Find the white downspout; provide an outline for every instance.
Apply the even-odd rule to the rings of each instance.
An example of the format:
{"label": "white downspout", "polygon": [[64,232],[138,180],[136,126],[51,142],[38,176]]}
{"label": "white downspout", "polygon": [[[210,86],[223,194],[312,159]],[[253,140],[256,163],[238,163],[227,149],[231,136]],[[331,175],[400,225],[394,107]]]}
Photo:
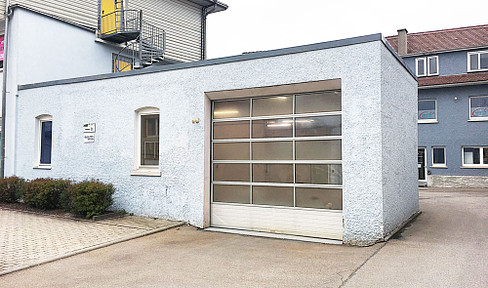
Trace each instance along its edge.
{"label": "white downspout", "polygon": [[6,116],[6,112],[7,76],[8,65],[7,61],[8,45],[8,41],[9,7],[9,0],[6,0],[5,5],[5,23],[4,46],[3,72],[2,104],[2,119],[1,123],[0,144],[0,152],[1,156],[0,161],[0,177],[3,178],[5,177],[5,154]]}

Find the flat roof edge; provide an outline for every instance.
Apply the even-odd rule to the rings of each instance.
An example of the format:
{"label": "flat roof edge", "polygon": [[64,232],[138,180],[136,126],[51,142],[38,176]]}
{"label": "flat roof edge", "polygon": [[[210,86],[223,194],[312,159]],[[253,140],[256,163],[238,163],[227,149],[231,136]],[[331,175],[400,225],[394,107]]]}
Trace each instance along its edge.
{"label": "flat roof edge", "polygon": [[385,46],[397,60],[409,73],[416,81],[418,81],[418,77],[416,75],[406,64],[402,58],[394,49],[389,43],[386,39],[383,38],[382,41]]}
{"label": "flat roof edge", "polygon": [[[361,36],[325,42],[266,51],[219,58],[211,59],[200,61],[180,63],[166,66],[154,66],[141,70],[135,70],[123,72],[102,74],[64,79],[36,83],[19,85],[17,90],[25,90],[58,85],[70,84],[123,77],[138,75],[184,69],[208,66],[230,63],[273,57],[328,49],[379,41],[384,42],[383,38],[381,33],[367,35]],[[400,58],[400,63],[406,66]]]}

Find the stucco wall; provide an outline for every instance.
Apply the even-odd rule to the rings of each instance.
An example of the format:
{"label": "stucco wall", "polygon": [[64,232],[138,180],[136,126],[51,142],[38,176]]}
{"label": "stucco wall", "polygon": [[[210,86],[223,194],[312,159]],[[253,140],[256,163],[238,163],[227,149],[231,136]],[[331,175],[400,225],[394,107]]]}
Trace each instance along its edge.
{"label": "stucco wall", "polygon": [[[475,145],[484,146],[488,145],[488,137],[485,135],[488,130],[488,121],[469,122],[469,96],[481,96],[488,95],[488,85],[471,86],[430,89],[421,89],[419,92],[419,99],[433,99],[437,100],[437,117],[438,123],[418,124],[419,128],[419,147],[426,147],[426,161],[427,169],[434,175],[469,176],[488,176],[488,169],[484,168],[462,168],[462,146],[467,145]],[[432,146],[442,146],[446,147],[446,162],[447,168],[438,168],[432,167]]]}
{"label": "stucco wall", "polygon": [[417,179],[418,177],[416,157],[417,149],[417,82],[407,71],[397,64],[395,59],[390,52],[382,48],[382,68],[381,97],[382,155],[383,220],[383,235],[386,236],[419,210]]}
{"label": "stucco wall", "polygon": [[120,48],[96,42],[94,32],[89,31],[21,8],[15,8],[9,25],[8,54],[7,103],[6,170],[6,175],[13,175],[15,138],[11,136],[15,130],[17,91],[17,85],[31,83],[111,72],[112,66],[112,52],[120,51]]}
{"label": "stucco wall", "polygon": [[[187,221],[196,226],[204,226],[204,212],[205,171],[205,141],[207,137],[204,124],[211,113],[204,108],[210,106],[204,92],[269,86],[340,78],[342,82],[343,112],[343,157],[344,231],[345,241],[375,241],[382,237],[383,210],[382,191],[383,183],[381,149],[382,122],[380,117],[382,80],[381,75],[382,42],[376,41],[366,43],[266,58],[197,67],[73,84],[50,86],[19,91],[18,118],[17,142],[16,169],[18,175],[29,178],[42,177],[61,177],[78,179],[95,178],[112,183],[118,188],[115,197],[115,206],[140,215],[147,215]],[[134,131],[135,109],[151,105],[160,109],[161,121],[160,165],[161,177],[142,177],[130,176],[134,158]],[[37,170],[32,168],[35,143],[32,134],[36,116],[44,113],[51,114],[53,118],[53,145],[52,170]],[[82,123],[97,122],[96,143],[83,144]],[[191,119],[200,118],[200,124],[192,124]]]}

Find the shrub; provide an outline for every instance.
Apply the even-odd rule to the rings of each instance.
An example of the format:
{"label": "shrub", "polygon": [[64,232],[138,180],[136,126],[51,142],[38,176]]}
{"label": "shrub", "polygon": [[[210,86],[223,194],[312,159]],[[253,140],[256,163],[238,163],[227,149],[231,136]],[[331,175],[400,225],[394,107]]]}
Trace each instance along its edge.
{"label": "shrub", "polygon": [[15,175],[11,177],[5,178],[0,179],[0,202],[14,203],[15,202],[22,198],[24,190],[25,182],[23,178],[16,177]]}
{"label": "shrub", "polygon": [[81,214],[87,218],[103,213],[113,203],[112,196],[116,189],[110,184],[106,184],[93,180],[91,181],[86,181],[72,185],[70,188],[68,193],[71,201],[71,210],[75,213]]}
{"label": "shrub", "polygon": [[50,209],[55,209],[61,207],[60,199],[64,197],[60,196],[68,192],[66,191],[70,185],[70,181],[66,180],[58,180],[47,178],[39,178],[29,182],[25,185],[24,198],[24,203],[25,203],[32,207],[45,210]]}

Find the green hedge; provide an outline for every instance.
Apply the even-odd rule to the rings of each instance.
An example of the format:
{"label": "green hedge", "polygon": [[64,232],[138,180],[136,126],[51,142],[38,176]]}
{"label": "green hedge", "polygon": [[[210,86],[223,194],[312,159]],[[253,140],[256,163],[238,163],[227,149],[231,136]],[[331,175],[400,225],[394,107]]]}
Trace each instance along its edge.
{"label": "green hedge", "polygon": [[45,178],[40,178],[27,182],[23,179],[18,177],[11,177],[0,179],[0,202],[16,202],[23,198],[23,202],[32,207],[45,210],[62,208],[62,209],[90,218],[95,215],[98,215],[106,211],[113,203],[112,196],[115,191],[114,185],[104,183],[94,180],[77,183],[73,183],[68,180]]}
{"label": "green hedge", "polygon": [[93,216],[98,215],[106,211],[109,206],[113,204],[112,196],[116,189],[110,184],[106,184],[93,180],[91,181],[86,181],[71,185],[68,191],[68,193],[71,205],[71,211],[90,219]]}
{"label": "green hedge", "polygon": [[0,178],[0,202],[14,203],[18,201],[22,198],[24,191],[25,184],[25,180],[15,176],[5,178]]}
{"label": "green hedge", "polygon": [[68,180],[59,180],[47,178],[38,178],[27,183],[25,187],[24,195],[23,199],[26,204],[32,207],[39,209],[47,210],[52,209],[56,209],[61,207],[60,199],[65,197],[60,195],[66,194],[71,182]]}

